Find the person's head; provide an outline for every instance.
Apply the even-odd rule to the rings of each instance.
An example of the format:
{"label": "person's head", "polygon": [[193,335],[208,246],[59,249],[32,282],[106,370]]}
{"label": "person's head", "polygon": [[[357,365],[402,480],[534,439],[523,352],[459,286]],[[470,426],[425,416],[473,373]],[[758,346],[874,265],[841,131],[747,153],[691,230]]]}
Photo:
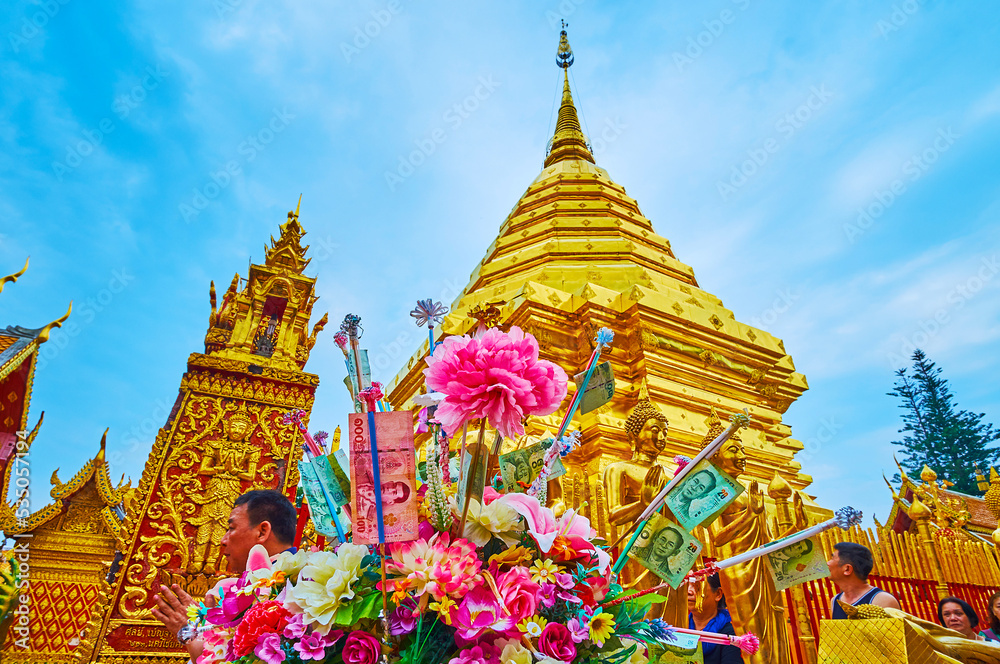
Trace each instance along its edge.
{"label": "person's head", "polygon": [[744,447],[741,442],[733,437],[730,437],[723,445],[723,447],[716,453],[714,458],[718,463],[721,470],[732,477],[738,477],[746,471],[747,457]]}
{"label": "person's head", "polygon": [[702,616],[714,616],[719,610],[726,607],[726,602],[718,573],[706,577],[708,582],[704,585],[694,582],[688,584],[687,599],[689,612],[693,612],[697,604],[697,594],[701,589],[702,595]]}
{"label": "person's head", "polygon": [[1000,591],[996,591],[990,598],[988,606],[989,611],[988,612],[990,623],[990,627],[995,634],[1000,635]]}
{"label": "person's head", "polygon": [[834,545],[834,554],[828,561],[828,565],[831,581],[838,585],[849,585],[858,581],[865,583],[874,565],[873,557],[870,550],[865,546],[850,542],[841,542]]}
{"label": "person's head", "polygon": [[410,488],[405,482],[400,481],[387,482],[382,484],[382,499],[384,504],[396,504],[404,502],[410,496]]}
{"label": "person's head", "polygon": [[938,602],[938,613],[939,621],[943,626],[961,633],[971,638],[976,638],[979,619],[977,615],[970,605],[959,597],[946,597]]}
{"label": "person's head", "polygon": [[667,527],[660,530],[655,533],[652,540],[649,545],[649,557],[661,560],[665,560],[679,550],[683,543],[683,537],[679,531],[674,528]]}
{"label": "person's head", "polygon": [[689,477],[684,483],[680,496],[688,501],[692,501],[707,495],[716,487],[717,482],[715,476],[709,470],[701,470]]}
{"label": "person's head", "polygon": [[262,544],[271,556],[292,546],[295,536],[297,517],[295,508],[286,496],[275,490],[251,490],[238,497],[235,502],[228,521],[228,529],[221,540],[222,552],[229,564],[229,570],[235,572],[244,572],[250,551],[255,545]]}

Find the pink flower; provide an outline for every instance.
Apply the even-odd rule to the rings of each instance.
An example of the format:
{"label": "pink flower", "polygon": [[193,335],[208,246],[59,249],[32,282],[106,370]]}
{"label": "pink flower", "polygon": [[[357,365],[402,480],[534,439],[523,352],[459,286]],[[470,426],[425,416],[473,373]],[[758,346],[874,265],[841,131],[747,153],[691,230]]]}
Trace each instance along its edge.
{"label": "pink flower", "polygon": [[485,643],[461,651],[453,658],[447,664],[496,664],[496,654],[491,646]]}
{"label": "pink flower", "polygon": [[551,509],[542,506],[535,497],[519,493],[511,493],[501,497],[499,501],[513,509],[525,519],[527,527],[542,553],[549,553],[557,537],[563,537],[574,551],[581,553],[588,553],[597,558],[598,570],[603,574],[610,566],[610,554],[589,541],[596,536],[596,531],[590,527],[589,519],[577,513],[572,509],[566,511],[560,518],[556,519]]}
{"label": "pink flower", "polygon": [[467,594],[454,614],[453,624],[456,628],[456,636],[466,640],[474,640],[489,628],[498,631],[509,629],[512,625],[511,621],[502,615],[501,606],[491,591],[483,586],[479,586]]}
{"label": "pink flower", "polygon": [[575,643],[580,643],[586,640],[589,636],[589,627],[581,622],[578,618],[573,618],[567,623],[567,627],[572,640]]}
{"label": "pink flower", "polygon": [[510,438],[524,434],[522,419],[529,415],[548,415],[556,410],[566,395],[567,376],[561,368],[550,362],[538,359],[538,346],[535,338],[514,325],[507,334],[496,328],[489,328],[481,336],[448,337],[427,361],[428,366],[424,371],[428,388],[446,394],[436,413],[436,418],[441,422],[446,433],[450,435],[468,420],[486,417],[491,425],[506,437]]}
{"label": "pink flower", "polygon": [[300,639],[305,633],[307,629],[304,619],[304,614],[298,613],[300,614],[292,614],[282,633],[286,638],[293,639]]}
{"label": "pink flower", "polygon": [[555,622],[548,622],[538,639],[539,650],[551,658],[564,662],[572,662],[576,655],[576,647],[570,631],[565,625]]}
{"label": "pink flower", "polygon": [[527,568],[517,565],[497,578],[497,583],[503,604],[509,615],[512,625],[511,629],[516,629],[516,625],[523,620],[534,615],[537,609],[536,595],[539,590],[539,585],[531,580],[531,575]]}
{"label": "pink flower", "polygon": [[389,549],[391,556],[386,565],[387,573],[410,580],[410,588],[416,597],[429,593],[437,600],[446,595],[458,599],[482,581],[480,572],[482,564],[477,555],[475,546],[465,539],[458,539],[450,546],[448,533],[433,536],[430,540],[419,539],[409,542],[390,544]]}
{"label": "pink flower", "polygon": [[343,634],[343,630],[334,630],[325,635],[316,632],[312,632],[306,635],[296,642],[293,647],[299,654],[300,659],[304,660],[323,660],[326,656],[326,647],[334,644]]}
{"label": "pink flower", "polygon": [[377,639],[369,633],[359,630],[350,632],[345,642],[342,657],[344,664],[376,664],[381,654],[381,647]]}
{"label": "pink flower", "polygon": [[268,633],[261,637],[253,652],[266,664],[279,664],[285,661],[285,654],[281,647],[281,639],[278,633]]}
{"label": "pink flower", "polygon": [[546,608],[550,608],[554,605],[556,598],[556,592],[557,588],[555,584],[547,583],[541,585],[539,590],[536,594],[536,600],[542,604]]}

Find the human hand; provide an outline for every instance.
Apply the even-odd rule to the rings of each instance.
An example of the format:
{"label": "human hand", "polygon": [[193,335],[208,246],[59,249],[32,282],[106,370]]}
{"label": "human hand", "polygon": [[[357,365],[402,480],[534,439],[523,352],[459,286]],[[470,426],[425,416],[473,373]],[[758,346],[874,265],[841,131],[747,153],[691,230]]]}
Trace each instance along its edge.
{"label": "human hand", "polygon": [[189,622],[187,615],[187,607],[195,602],[192,598],[175,583],[170,588],[160,585],[160,594],[154,595],[154,599],[157,605],[152,611],[153,616],[157,618],[172,634],[176,634],[180,628]]}

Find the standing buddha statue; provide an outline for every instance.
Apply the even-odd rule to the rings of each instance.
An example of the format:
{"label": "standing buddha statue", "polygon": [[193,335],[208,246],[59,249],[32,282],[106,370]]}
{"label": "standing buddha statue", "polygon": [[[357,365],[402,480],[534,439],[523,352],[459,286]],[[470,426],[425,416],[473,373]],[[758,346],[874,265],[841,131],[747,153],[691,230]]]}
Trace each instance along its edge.
{"label": "standing buddha statue", "polygon": [[[613,541],[620,530],[628,528],[669,480],[670,472],[657,461],[667,443],[668,419],[650,400],[645,380],[643,381],[638,402],[626,420],[624,425],[632,451],[631,458],[610,464],[604,471],[603,480],[607,503],[609,528],[608,539]],[[638,590],[650,588],[662,582],[657,576],[631,559],[621,570],[619,581],[623,587]],[[663,607],[663,618],[669,622],[682,618],[686,625],[686,592],[671,591],[668,602],[659,606]]]}
{"label": "standing buddha statue", "polygon": [[[790,658],[782,602],[766,567],[766,560],[761,557],[722,571],[720,577],[737,633],[753,632],[760,640],[760,650],[747,661],[753,664],[788,664]],[[764,545],[773,539],[767,524],[763,493],[757,481],[752,479],[747,485],[747,491],[741,494],[708,528],[717,559],[725,559]],[[746,471],[747,454],[735,432],[712,459],[723,471],[738,481]],[[712,424],[705,438],[706,445],[722,431],[722,424],[713,413]]]}

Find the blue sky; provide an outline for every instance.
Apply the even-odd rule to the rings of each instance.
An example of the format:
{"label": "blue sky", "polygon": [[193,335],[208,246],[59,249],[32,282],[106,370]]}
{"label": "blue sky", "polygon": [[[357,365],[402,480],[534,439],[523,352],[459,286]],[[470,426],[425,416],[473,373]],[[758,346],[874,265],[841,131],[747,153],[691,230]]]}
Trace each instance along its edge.
{"label": "blue sky", "polygon": [[[37,327],[59,316],[73,299],[74,315],[46,347],[34,386],[32,423],[43,409],[47,417],[32,460],[36,505],[47,499],[49,475],[57,465],[64,480],[93,455],[107,426],[112,473],[138,479],[152,440],[174,399],[188,354],[203,349],[210,279],[224,289],[236,271],[244,274],[300,194],[322,312],[362,314],[377,376],[388,380],[423,337],[406,315],[418,297],[454,298],[507,214],[540,169],[561,81],[554,59],[560,18],[566,18],[577,61],[571,70],[575,98],[601,165],[622,184],[707,290],[719,296],[739,319],[779,335],[811,387],[785,417],[811,452],[801,455],[820,503],[834,508],[849,502],[884,519],[891,503],[880,473],[890,473],[898,412],[886,391],[916,344],[944,368],[961,405],[1000,423],[998,339],[1000,335],[1000,191],[996,155],[1000,153],[1000,9],[987,3],[891,2],[802,3],[719,0],[701,3],[520,2],[431,4],[410,2],[292,3],[240,0],[182,3],[49,1],[9,3],[0,26],[0,273],[15,272],[30,254],[30,272],[3,293],[1,323]],[[321,376],[313,426],[333,428],[347,410],[340,353],[329,340],[317,346],[308,368]],[[413,171],[399,165],[422,145],[425,153]],[[479,93],[475,110],[459,114],[453,108]]]}

